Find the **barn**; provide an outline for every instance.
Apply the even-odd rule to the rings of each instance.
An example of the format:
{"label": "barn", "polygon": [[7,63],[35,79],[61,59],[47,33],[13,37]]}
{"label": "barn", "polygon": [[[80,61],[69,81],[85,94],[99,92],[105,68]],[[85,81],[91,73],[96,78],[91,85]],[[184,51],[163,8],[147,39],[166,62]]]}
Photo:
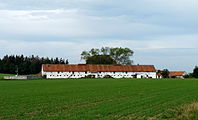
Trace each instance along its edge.
{"label": "barn", "polygon": [[156,78],[156,70],[154,66],[155,65],[97,65],[79,64],[68,65],[58,64],[43,64],[42,67],[42,76],[44,76],[47,78],[82,78],[87,76],[91,76],[95,78],[104,78],[105,76],[109,76],[113,78]]}
{"label": "barn", "polygon": [[184,71],[173,71],[175,72],[170,72],[169,75],[170,78],[184,78],[184,75],[186,75],[186,72]]}

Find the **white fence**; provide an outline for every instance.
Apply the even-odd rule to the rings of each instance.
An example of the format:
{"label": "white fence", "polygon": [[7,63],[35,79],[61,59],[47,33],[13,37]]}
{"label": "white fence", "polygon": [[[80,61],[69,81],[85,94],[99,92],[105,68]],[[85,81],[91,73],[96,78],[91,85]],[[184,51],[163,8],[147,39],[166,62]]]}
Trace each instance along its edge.
{"label": "white fence", "polygon": [[4,79],[9,80],[21,80],[34,79],[40,79],[44,77],[40,76],[4,76]]}

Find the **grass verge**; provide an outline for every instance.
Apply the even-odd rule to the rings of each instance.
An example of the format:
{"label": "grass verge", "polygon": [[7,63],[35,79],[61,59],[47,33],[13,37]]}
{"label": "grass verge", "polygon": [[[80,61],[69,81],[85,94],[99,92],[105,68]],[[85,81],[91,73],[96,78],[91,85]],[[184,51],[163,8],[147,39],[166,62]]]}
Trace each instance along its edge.
{"label": "grass verge", "polygon": [[184,105],[175,109],[171,109],[166,112],[162,115],[161,114],[161,119],[170,120],[198,120],[198,102],[192,102],[194,103]]}

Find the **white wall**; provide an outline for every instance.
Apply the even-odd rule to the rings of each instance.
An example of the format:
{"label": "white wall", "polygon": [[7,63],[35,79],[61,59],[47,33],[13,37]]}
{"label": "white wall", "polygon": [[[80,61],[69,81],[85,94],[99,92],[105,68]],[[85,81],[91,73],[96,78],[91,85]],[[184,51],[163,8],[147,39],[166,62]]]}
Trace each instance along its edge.
{"label": "white wall", "polygon": [[137,77],[138,78],[156,78],[156,72],[103,72],[91,73],[87,71],[88,72],[71,72],[67,71],[61,72],[62,71],[58,72],[48,72],[42,71],[42,75],[46,75],[47,78],[80,78],[84,77],[88,75],[93,75],[97,78],[102,78],[106,76],[107,75],[109,75],[113,77],[114,78],[134,78],[135,74]]}
{"label": "white wall", "polygon": [[87,74],[84,72],[63,72],[59,71],[61,72],[45,72],[46,77],[49,78],[80,78],[84,77],[88,74],[90,74],[88,71]]}

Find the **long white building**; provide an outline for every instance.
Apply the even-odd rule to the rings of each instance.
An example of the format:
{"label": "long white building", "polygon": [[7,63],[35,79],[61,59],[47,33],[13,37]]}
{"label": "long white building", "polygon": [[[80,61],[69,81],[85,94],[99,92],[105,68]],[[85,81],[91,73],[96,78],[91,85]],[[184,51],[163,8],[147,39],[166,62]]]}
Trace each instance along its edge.
{"label": "long white building", "polygon": [[72,65],[52,64],[45,64],[43,65],[42,66],[42,76],[44,76],[47,78],[82,78],[87,76],[91,76],[95,78],[102,78],[106,76],[110,76],[114,78],[156,78],[156,70],[154,66],[155,65],[88,65],[84,64]]}

